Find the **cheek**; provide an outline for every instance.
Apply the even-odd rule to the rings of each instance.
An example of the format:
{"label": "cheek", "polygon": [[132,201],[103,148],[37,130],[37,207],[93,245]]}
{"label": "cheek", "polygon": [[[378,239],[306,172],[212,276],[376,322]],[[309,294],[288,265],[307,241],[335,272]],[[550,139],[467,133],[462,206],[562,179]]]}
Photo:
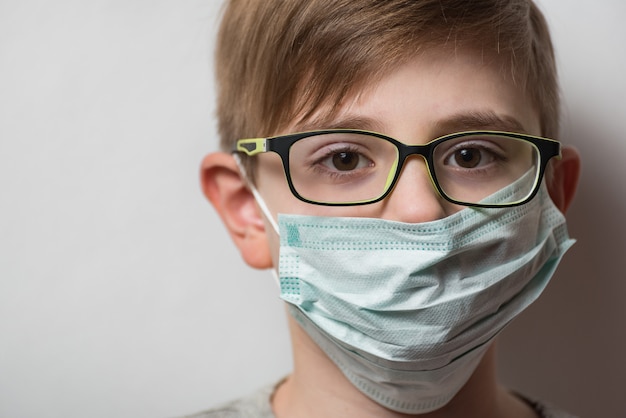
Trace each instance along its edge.
{"label": "cheek", "polygon": [[275,219],[278,212],[284,212],[284,205],[289,205],[291,200],[297,200],[290,192],[280,157],[273,153],[266,153],[258,157],[258,165],[256,175],[256,187],[262,198]]}

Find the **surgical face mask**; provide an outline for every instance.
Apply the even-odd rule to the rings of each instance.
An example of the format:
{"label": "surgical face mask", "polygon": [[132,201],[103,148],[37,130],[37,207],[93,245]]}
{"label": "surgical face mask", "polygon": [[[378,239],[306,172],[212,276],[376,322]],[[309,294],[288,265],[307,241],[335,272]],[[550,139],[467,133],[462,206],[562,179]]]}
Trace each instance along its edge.
{"label": "surgical face mask", "polygon": [[[563,254],[574,243],[569,238],[563,216],[553,204],[543,185],[538,195],[529,204],[505,209],[465,209],[444,219],[420,224],[409,224],[379,219],[318,217],[279,214],[277,228],[280,236],[279,275],[281,298],[290,303],[290,313],[357,389],[381,405],[395,411],[411,414],[425,413],[438,409],[451,400],[472,375],[493,339],[508,323],[535,300],[546,286]],[[257,198],[270,220],[269,212],[257,192]],[[511,193],[511,186],[498,193]]]}

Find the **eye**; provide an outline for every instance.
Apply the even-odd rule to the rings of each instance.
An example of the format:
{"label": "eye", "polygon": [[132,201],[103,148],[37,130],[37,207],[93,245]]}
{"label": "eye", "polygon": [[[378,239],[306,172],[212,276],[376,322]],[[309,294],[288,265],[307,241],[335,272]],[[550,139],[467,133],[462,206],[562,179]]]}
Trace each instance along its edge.
{"label": "eye", "polygon": [[384,184],[390,170],[397,157],[397,151],[393,143],[371,135],[339,132],[312,136],[301,139],[292,145],[289,156],[290,171],[291,179],[301,187],[306,182],[308,188],[319,188],[322,183],[332,184],[353,185],[359,182],[369,182],[380,181]]}
{"label": "eye", "polygon": [[505,158],[498,150],[496,146],[486,141],[480,142],[476,141],[455,144],[455,145],[449,148],[443,161],[444,165],[455,167],[462,169],[478,169]]}
{"label": "eye", "polygon": [[351,171],[360,168],[368,167],[373,165],[373,162],[358,152],[349,150],[342,150],[340,151],[333,151],[320,161],[324,165],[332,170],[343,171]]}
{"label": "eye", "polygon": [[486,157],[490,157],[480,150],[476,148],[464,148],[455,151],[453,155],[455,165],[464,168],[474,168],[478,166]]}

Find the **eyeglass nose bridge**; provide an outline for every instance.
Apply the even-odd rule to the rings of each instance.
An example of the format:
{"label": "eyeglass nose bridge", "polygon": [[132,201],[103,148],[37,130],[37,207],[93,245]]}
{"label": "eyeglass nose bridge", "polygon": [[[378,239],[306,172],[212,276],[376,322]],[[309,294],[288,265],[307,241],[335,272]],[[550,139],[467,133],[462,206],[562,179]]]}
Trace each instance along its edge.
{"label": "eyeglass nose bridge", "polygon": [[445,199],[445,197],[437,182],[433,168],[433,144],[431,143],[419,145],[409,145],[399,142],[395,142],[398,152],[398,158],[395,165],[390,172],[385,187],[386,192],[385,195],[389,194],[396,185],[398,181],[403,168],[408,158],[414,156],[421,156],[425,164],[432,187],[437,192],[439,196]]}

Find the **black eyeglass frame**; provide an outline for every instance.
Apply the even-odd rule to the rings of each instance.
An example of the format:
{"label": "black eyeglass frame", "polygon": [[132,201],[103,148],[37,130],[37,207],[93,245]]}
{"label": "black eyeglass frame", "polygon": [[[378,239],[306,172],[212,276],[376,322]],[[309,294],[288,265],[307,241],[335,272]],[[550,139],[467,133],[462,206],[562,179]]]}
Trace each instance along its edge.
{"label": "black eyeglass frame", "polygon": [[[442,136],[422,145],[408,145],[386,135],[371,131],[352,129],[330,129],[303,132],[264,138],[253,138],[241,139],[236,142],[234,152],[252,156],[265,152],[274,152],[280,156],[285,174],[290,190],[295,197],[304,202],[317,205],[328,206],[355,206],[376,203],[386,198],[394,188],[406,159],[413,155],[420,155],[425,160],[431,182],[441,197],[454,204],[471,207],[484,208],[496,208],[520,206],[532,200],[537,193],[545,172],[549,160],[554,157],[561,159],[561,142],[551,139],[525,134],[502,131],[470,131],[458,132]],[[313,136],[337,133],[367,135],[379,138],[392,143],[398,151],[398,160],[393,178],[386,190],[379,197],[362,201],[342,203],[332,202],[321,202],[308,199],[300,195],[293,185],[289,165],[289,155],[291,146],[299,140]],[[513,138],[529,142],[538,150],[540,158],[539,168],[533,189],[526,198],[520,201],[496,204],[486,203],[470,203],[454,199],[447,195],[438,182],[434,168],[434,150],[440,143],[457,138],[467,136],[479,136],[481,135],[494,135]]]}

